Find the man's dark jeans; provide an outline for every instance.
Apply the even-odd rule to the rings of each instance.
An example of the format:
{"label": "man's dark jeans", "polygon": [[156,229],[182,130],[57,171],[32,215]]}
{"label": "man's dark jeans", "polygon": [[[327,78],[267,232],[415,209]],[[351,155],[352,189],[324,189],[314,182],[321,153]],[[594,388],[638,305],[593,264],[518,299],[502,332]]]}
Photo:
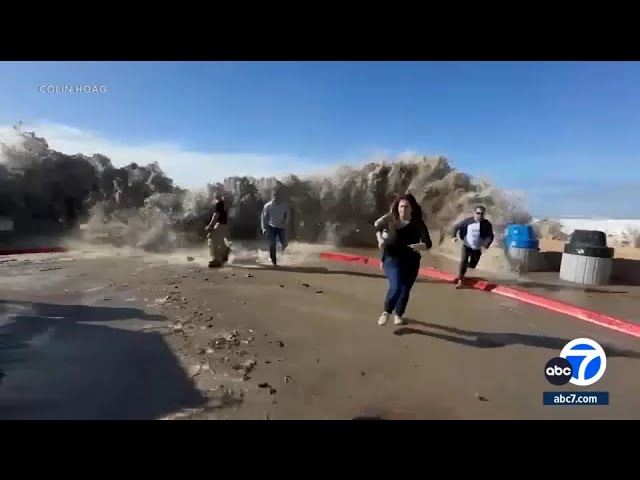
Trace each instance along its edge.
{"label": "man's dark jeans", "polygon": [[458,279],[464,279],[467,269],[468,268],[475,269],[480,259],[482,254],[482,250],[475,250],[470,248],[463,244],[461,251],[461,257],[459,269],[459,274]]}
{"label": "man's dark jeans", "polygon": [[286,229],[267,226],[267,233],[269,241],[269,247],[270,257],[273,264],[276,265],[277,263],[276,250],[278,240],[279,241],[283,250],[287,247],[288,243],[287,238],[287,233]]}

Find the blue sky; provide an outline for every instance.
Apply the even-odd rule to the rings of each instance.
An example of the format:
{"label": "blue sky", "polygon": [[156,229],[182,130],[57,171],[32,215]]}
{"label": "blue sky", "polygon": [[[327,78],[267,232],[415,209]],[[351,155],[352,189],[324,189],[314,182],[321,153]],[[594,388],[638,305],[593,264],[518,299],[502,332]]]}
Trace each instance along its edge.
{"label": "blue sky", "polygon": [[[637,218],[635,201],[640,191],[640,64],[629,62],[298,62],[142,63],[134,62],[20,63],[0,63],[0,125],[10,125],[19,120],[38,127],[54,148],[71,153],[101,148],[118,163],[139,154],[141,163],[156,158],[167,172],[181,184],[191,186],[214,180],[216,175],[297,171],[327,168],[339,163],[359,163],[377,152],[397,153],[408,150],[427,155],[445,155],[462,171],[492,179],[502,188],[525,191],[534,215],[592,215]],[[39,85],[87,85],[106,85],[107,94],[41,94]]]}

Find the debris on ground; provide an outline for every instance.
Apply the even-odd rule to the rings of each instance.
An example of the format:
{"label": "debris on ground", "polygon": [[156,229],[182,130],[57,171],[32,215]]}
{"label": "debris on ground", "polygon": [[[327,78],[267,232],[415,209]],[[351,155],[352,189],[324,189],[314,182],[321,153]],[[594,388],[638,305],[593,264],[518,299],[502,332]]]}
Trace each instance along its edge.
{"label": "debris on ground", "polygon": [[170,297],[168,296],[164,296],[166,297],[156,299],[155,301],[156,305],[162,305],[166,303],[170,300]]}
{"label": "debris on ground", "polygon": [[187,256],[187,261],[190,262],[194,261],[194,257],[190,256]]}
{"label": "debris on ground", "polygon": [[181,332],[184,330],[184,326],[182,323],[178,322],[177,323],[170,325],[170,328],[174,330],[174,332]]}
{"label": "debris on ground", "polygon": [[269,384],[270,383],[265,382],[263,383],[258,384],[258,387],[264,389],[269,389],[269,393],[272,395],[276,394],[277,392],[278,391]]}
{"label": "debris on ground", "polygon": [[225,338],[227,341],[231,341],[237,338],[239,334],[237,330],[234,330],[234,331],[227,335]]}
{"label": "debris on ground", "polygon": [[[226,388],[221,384],[218,388],[214,389],[208,390],[205,395],[207,402],[205,406],[197,408],[188,408],[163,416],[158,420],[180,420],[195,419],[196,415],[209,414],[224,407],[236,406],[243,403],[244,394],[241,392],[237,394],[230,389]],[[212,418],[207,416],[202,418]]]}
{"label": "debris on ground", "polygon": [[216,389],[209,390],[207,393],[208,404],[207,409],[215,409],[242,404],[244,395],[242,392],[235,394],[232,390],[221,385]]}
{"label": "debris on ground", "polygon": [[199,413],[204,412],[205,408],[189,408],[159,418],[158,420],[183,420],[193,416]]}
{"label": "debris on ground", "polygon": [[253,278],[253,275],[251,273],[247,273],[246,276],[248,278]]}
{"label": "debris on ground", "polygon": [[203,362],[201,365],[201,370],[206,371],[210,371],[215,374],[215,370],[212,368],[210,363],[208,362]]}
{"label": "debris on ground", "polygon": [[475,397],[480,401],[486,402],[490,401],[485,397],[483,396],[478,393],[475,393]]}
{"label": "debris on ground", "polygon": [[254,360],[250,359],[245,361],[240,364],[233,366],[233,369],[243,374],[243,376],[247,376],[255,367],[258,363]]}
{"label": "debris on ground", "polygon": [[307,283],[302,283],[302,286],[306,288],[308,288],[311,286]]}
{"label": "debris on ground", "polygon": [[319,290],[314,293],[318,294],[323,294],[324,292],[323,290]]}
{"label": "debris on ground", "polygon": [[292,382],[293,381],[291,377],[289,376],[285,376],[284,379],[285,384],[288,384]]}
{"label": "debris on ground", "polygon": [[236,347],[240,345],[239,335],[237,331],[234,331],[230,333],[224,333],[216,335],[214,337],[211,341],[211,346],[215,349],[220,349],[225,348]]}
{"label": "debris on ground", "polygon": [[105,296],[104,299],[106,301],[110,301],[111,299],[111,297],[107,296]]}
{"label": "debris on ground", "polygon": [[280,348],[286,347],[285,346],[284,342],[280,341],[277,342],[277,343]]}

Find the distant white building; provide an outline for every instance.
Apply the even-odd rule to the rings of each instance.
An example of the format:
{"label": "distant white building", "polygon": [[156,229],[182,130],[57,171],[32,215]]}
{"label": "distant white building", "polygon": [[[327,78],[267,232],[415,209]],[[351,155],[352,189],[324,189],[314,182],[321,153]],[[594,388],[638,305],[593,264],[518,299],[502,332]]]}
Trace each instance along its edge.
{"label": "distant white building", "polygon": [[[605,232],[607,234],[609,246],[615,247],[626,246],[640,246],[638,242],[640,239],[640,219],[614,219],[592,218],[565,217],[549,219],[561,224],[563,233],[570,235],[577,229],[586,230],[596,230]],[[542,219],[533,219],[534,223]]]}

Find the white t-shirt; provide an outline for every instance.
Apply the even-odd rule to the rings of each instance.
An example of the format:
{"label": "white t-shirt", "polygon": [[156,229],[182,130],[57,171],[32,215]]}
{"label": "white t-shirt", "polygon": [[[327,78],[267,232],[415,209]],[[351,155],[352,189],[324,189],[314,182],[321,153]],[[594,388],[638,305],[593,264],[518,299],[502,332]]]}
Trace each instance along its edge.
{"label": "white t-shirt", "polygon": [[483,245],[483,241],[480,237],[480,222],[475,222],[470,224],[467,228],[467,232],[464,240],[464,244],[468,247],[474,250],[480,250]]}

